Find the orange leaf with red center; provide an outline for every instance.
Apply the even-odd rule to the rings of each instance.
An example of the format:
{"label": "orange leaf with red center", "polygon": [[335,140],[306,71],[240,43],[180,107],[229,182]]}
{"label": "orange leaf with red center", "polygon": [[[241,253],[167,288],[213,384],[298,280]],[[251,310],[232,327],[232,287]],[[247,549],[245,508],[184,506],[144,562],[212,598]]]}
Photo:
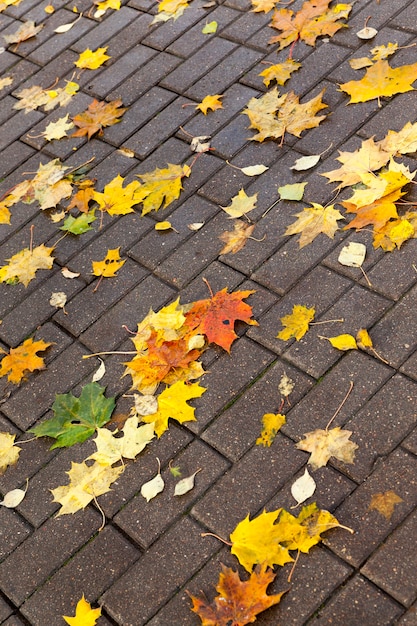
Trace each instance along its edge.
{"label": "orange leaf with red center", "polygon": [[242,581],[238,573],[222,564],[222,571],[219,576],[219,581],[216,589],[219,595],[214,599],[212,604],[208,604],[207,599],[195,597],[189,594],[193,604],[192,611],[198,614],[202,622],[202,626],[244,626],[255,621],[258,614],[272,606],[280,602],[282,596],[285,591],[278,594],[268,595],[266,591],[268,586],[275,578],[275,573],[264,564],[254,570],[247,581]]}
{"label": "orange leaf with red center", "polygon": [[251,325],[257,325],[256,321],[252,319],[252,307],[242,301],[255,292],[251,290],[243,291],[239,291],[229,294],[226,288],[214,294],[210,299],[196,301],[186,316],[187,320],[186,323],[189,328],[199,334],[204,334],[210,343],[214,343],[222,347],[229,352],[231,345],[237,336],[234,330],[235,320],[243,321]]}
{"label": "orange leaf with red center", "polygon": [[37,369],[44,369],[45,366],[43,358],[39,357],[36,352],[45,350],[52,344],[42,341],[44,340],[35,341],[31,338],[24,340],[22,345],[10,349],[10,353],[3,357],[0,366],[0,377],[4,376],[8,374],[8,381],[12,383],[19,384],[28,372],[32,372]]}

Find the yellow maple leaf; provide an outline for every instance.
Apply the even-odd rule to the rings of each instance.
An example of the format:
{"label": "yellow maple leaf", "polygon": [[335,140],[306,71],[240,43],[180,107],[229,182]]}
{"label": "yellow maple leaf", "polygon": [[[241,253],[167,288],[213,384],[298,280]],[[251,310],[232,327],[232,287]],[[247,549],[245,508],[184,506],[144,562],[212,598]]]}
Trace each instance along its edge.
{"label": "yellow maple leaf", "polygon": [[413,125],[411,122],[407,122],[403,128],[398,133],[389,129],[385,138],[380,143],[382,149],[392,155],[413,153],[417,151],[417,121]]}
{"label": "yellow maple leaf", "polygon": [[314,319],[315,313],[315,308],[308,308],[302,305],[294,305],[292,313],[281,318],[281,322],[285,328],[278,333],[277,338],[284,340],[287,340],[293,337],[298,341],[305,335],[309,328],[309,323]]}
{"label": "yellow maple leaf", "polygon": [[380,246],[385,252],[394,250],[396,247],[400,249],[402,244],[409,239],[414,238],[416,233],[415,224],[406,217],[402,216],[397,219],[388,221],[383,227],[374,231],[373,245],[376,250]]}
{"label": "yellow maple leaf", "polygon": [[95,626],[97,621],[101,614],[101,608],[92,609],[90,604],[85,600],[84,593],[82,597],[77,603],[76,612],[74,617],[64,616],[63,615],[63,619],[71,626]]}
{"label": "yellow maple leaf", "polygon": [[13,82],[13,77],[9,76],[4,76],[6,77],[0,78],[0,90],[1,90],[5,87],[11,85]]}
{"label": "yellow maple leaf", "polygon": [[9,354],[3,357],[0,366],[0,377],[8,375],[8,381],[18,385],[27,374],[36,370],[44,369],[45,365],[43,358],[38,356],[35,352],[43,351],[52,344],[42,340],[34,341],[30,338],[24,341],[21,345],[16,348],[11,348]]}
{"label": "yellow maple leaf", "polygon": [[73,63],[78,67],[84,69],[91,69],[93,70],[98,68],[106,61],[112,57],[106,55],[107,47],[102,48],[98,48],[97,50],[93,51],[88,48],[80,54],[78,60]]}
{"label": "yellow maple leaf", "polygon": [[311,453],[308,463],[315,469],[325,466],[330,458],[333,457],[345,463],[353,463],[355,451],[358,447],[354,442],[348,441],[353,432],[348,430],[342,430],[339,426],[329,430],[317,429],[308,433],[303,434],[305,438],[296,444],[297,448]]}
{"label": "yellow maple leaf", "polygon": [[0,432],[0,475],[3,474],[8,467],[15,464],[18,460],[21,448],[15,445],[14,442],[16,435],[4,432]]}
{"label": "yellow maple leaf", "polygon": [[392,43],[390,41],[387,45],[383,45],[377,46],[371,49],[371,52],[373,60],[376,61],[387,58],[396,52],[398,48],[398,43]]}
{"label": "yellow maple leaf", "polygon": [[123,215],[134,212],[133,205],[137,203],[134,196],[136,191],[140,186],[139,181],[133,181],[125,187],[123,187],[124,178],[118,175],[105,186],[102,193],[94,191],[92,198],[98,203],[100,211],[105,211],[110,215]]}
{"label": "yellow maple leaf", "polygon": [[157,23],[161,21],[164,22],[170,19],[177,20],[184,12],[184,11],[188,6],[188,0],[161,0],[158,5],[158,11],[157,15],[153,18],[152,24]]}
{"label": "yellow maple leaf", "polygon": [[282,63],[275,64],[268,67],[259,74],[259,76],[263,77],[263,82],[268,88],[270,84],[274,79],[279,86],[284,85],[286,81],[290,78],[292,73],[297,70],[301,67],[301,63],[297,62],[292,59],[288,59]]}
{"label": "yellow maple leaf", "polygon": [[351,5],[339,3],[330,8],[329,7],[331,0],[309,0],[303,4],[301,10],[296,13],[291,10],[284,8],[277,9],[273,15],[271,26],[276,29],[282,31],[281,34],[270,39],[269,43],[280,43],[280,50],[290,45],[300,39],[309,45],[314,46],[317,37],[324,35],[332,36],[341,28],[347,27],[340,20],[347,18],[351,9]]}
{"label": "yellow maple leaf", "polygon": [[143,182],[135,192],[135,202],[143,204],[142,215],[145,215],[153,210],[158,211],[162,204],[164,209],[180,196],[182,188],[182,177],[188,177],[191,173],[191,167],[184,165],[168,164],[168,167],[162,169],[156,168],[153,172],[137,175]]}
{"label": "yellow maple leaf", "polygon": [[101,261],[92,261],[93,273],[96,276],[111,277],[115,276],[117,271],[125,264],[125,260],[121,260],[120,255],[120,247],[115,249],[110,249],[108,250],[105,258]]}
{"label": "yellow maple leaf", "polygon": [[196,105],[196,109],[198,109],[203,112],[205,116],[210,108],[213,112],[218,109],[223,108],[222,104],[220,100],[224,95],[215,94],[217,95],[206,95],[200,103]]}
{"label": "yellow maple leaf", "polygon": [[268,413],[263,416],[262,420],[263,428],[260,435],[256,441],[256,445],[262,445],[265,447],[270,447],[274,440],[276,435],[282,426],[286,423],[286,419],[285,415],[279,414]]}
{"label": "yellow maple leaf", "polygon": [[154,437],[154,427],[153,423],[146,424],[138,427],[138,417],[135,415],[128,418],[120,432],[117,430],[113,432],[106,428],[97,428],[97,435],[94,440],[97,451],[88,457],[98,462],[102,465],[112,465],[123,458],[134,459],[146,446]]}
{"label": "yellow maple leaf", "polygon": [[58,140],[64,137],[67,137],[67,131],[73,128],[74,126],[73,122],[67,120],[69,116],[68,114],[64,117],[59,119],[55,122],[51,122],[46,126],[45,130],[42,134],[47,141]]}
{"label": "yellow maple leaf", "polygon": [[395,506],[404,500],[393,491],[389,490],[383,493],[378,493],[373,495],[368,510],[376,510],[388,520],[390,520],[392,515],[394,511]]}
{"label": "yellow maple leaf", "polygon": [[81,463],[72,462],[71,468],[67,473],[70,479],[69,484],[52,489],[53,501],[61,504],[61,507],[55,517],[66,514],[72,514],[84,508],[95,498],[110,491],[110,485],[117,480],[124,470],[124,466],[114,467],[95,462],[91,465],[87,466],[85,460]]}
{"label": "yellow maple leaf", "polygon": [[255,208],[257,199],[257,192],[252,196],[247,196],[247,195],[243,188],[241,188],[237,195],[233,197],[230,205],[226,207],[220,207],[230,216],[228,217],[232,219],[241,217]]}
{"label": "yellow maple leaf", "polygon": [[[341,181],[338,188],[353,185],[362,181],[363,174],[378,170],[386,164],[389,160],[392,152],[385,147],[383,142],[376,142],[372,137],[362,142],[360,148],[352,152],[344,152],[340,151],[337,160],[344,164],[339,168],[320,175],[327,177],[329,182]],[[417,139],[416,141],[416,149],[417,147]]]}
{"label": "yellow maple leaf", "polygon": [[329,512],[318,508],[316,502],[303,507],[297,518],[286,511],[282,511],[279,522],[282,527],[285,528],[288,535],[293,535],[284,543],[289,550],[298,550],[304,553],[308,553],[311,548],[322,540],[321,534],[333,528],[340,526],[338,520]]}
{"label": "yellow maple leaf", "polygon": [[302,212],[295,214],[298,219],[285,230],[285,235],[291,235],[301,233],[299,241],[299,247],[301,248],[311,243],[321,232],[330,238],[333,238],[335,233],[338,228],[337,221],[344,218],[340,212],[334,209],[334,205],[330,205],[325,207],[316,203],[311,203],[311,207],[305,208]]}
{"label": "yellow maple leaf", "polygon": [[103,13],[107,11],[108,9],[119,10],[121,6],[121,1],[119,0],[105,0],[101,2],[96,2],[98,10]]}
{"label": "yellow maple leaf", "polygon": [[51,269],[53,265],[53,259],[50,255],[54,249],[53,246],[49,248],[42,244],[31,250],[27,248],[22,250],[11,257],[7,265],[0,267],[0,282],[16,282],[23,283],[26,288],[30,281],[35,278],[37,270],[42,269]]}
{"label": "yellow maple leaf", "polygon": [[221,249],[219,254],[225,254],[230,253],[235,254],[243,248],[250,237],[255,227],[255,224],[246,223],[241,220],[236,220],[234,224],[234,230],[222,233],[219,237],[226,245]]}
{"label": "yellow maple leaf", "polygon": [[363,102],[382,97],[389,97],[398,93],[404,93],[414,89],[411,84],[417,79],[417,63],[410,65],[406,65],[395,68],[391,68],[387,60],[382,59],[375,62],[371,67],[367,68],[365,75],[360,81],[351,81],[339,85],[340,89],[346,93],[351,97],[349,104]]}
{"label": "yellow maple leaf", "polygon": [[179,381],[164,389],[158,397],[158,411],[152,415],[143,416],[142,421],[149,423],[154,423],[155,434],[159,437],[167,430],[169,417],[181,423],[188,421],[195,421],[195,409],[187,404],[187,400],[200,397],[206,390],[197,383],[187,384],[183,381]]}
{"label": "yellow maple leaf", "polygon": [[267,13],[270,11],[275,8],[276,2],[278,0],[251,0],[252,7],[251,12],[262,12]]}
{"label": "yellow maple leaf", "polygon": [[11,213],[7,206],[5,202],[1,202],[3,203],[0,203],[0,224],[10,224]]}

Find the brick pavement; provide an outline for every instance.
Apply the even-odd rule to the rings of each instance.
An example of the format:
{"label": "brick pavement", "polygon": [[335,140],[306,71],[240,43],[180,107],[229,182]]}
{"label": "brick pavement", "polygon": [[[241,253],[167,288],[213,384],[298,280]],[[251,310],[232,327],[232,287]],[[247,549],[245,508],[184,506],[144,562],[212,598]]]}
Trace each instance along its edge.
{"label": "brick pavement", "polygon": [[[212,151],[198,158],[178,200],[158,214],[105,217],[79,238],[71,235],[58,243],[52,272],[40,271],[29,286],[0,284],[0,345],[5,351],[31,336],[54,343],[46,354],[47,367],[16,388],[1,380],[0,431],[16,434],[23,447],[18,463],[0,476],[0,494],[29,483],[28,495],[16,509],[0,508],[0,624],[7,626],[46,626],[63,624],[62,615],[72,615],[82,593],[95,606],[102,606],[99,626],[198,626],[185,590],[213,597],[221,563],[237,568],[237,560],[216,539],[200,537],[206,530],[226,537],[245,516],[294,505],[289,487],[304,471],[307,455],[294,447],[304,433],[325,426],[353,381],[353,389],[333,423],[349,429],[358,447],[353,465],[335,461],[313,473],[318,486],[313,500],[355,531],[353,535],[337,529],[327,533],[324,542],[300,557],[290,586],[287,582],[289,567],[280,568],[269,592],[290,588],[281,603],[258,616],[259,625],[413,626],[417,625],[417,326],[415,313],[417,296],[416,239],[391,254],[373,249],[369,232],[338,231],[332,240],[322,235],[300,251],[296,239],[282,236],[299,206],[285,200],[263,215],[277,197],[277,185],[307,180],[308,200],[328,204],[335,194],[320,173],[336,168],[338,150],[355,150],[363,140],[416,121],[415,91],[349,107],[337,84],[357,77],[347,60],[368,54],[370,43],[354,36],[369,15],[378,33],[371,45],[396,42],[403,47],[394,58],[394,65],[416,62],[416,26],[417,0],[356,0],[347,28],[312,48],[299,42],[293,54],[303,65],[287,85],[305,99],[326,88],[325,100],[331,113],[319,127],[302,133],[299,139],[287,134],[284,144],[250,142],[247,117],[240,113],[250,99],[266,91],[259,75],[267,63],[285,59],[288,53],[268,44],[270,14],[252,13],[249,0],[194,0],[178,20],[152,25],[158,4],[152,0],[126,0],[119,11],[109,11],[97,20],[89,0],[75,3],[84,16],[66,35],[55,34],[56,26],[74,20],[73,2],[53,0],[54,13],[45,13],[46,0],[24,0],[0,13],[0,35],[11,34],[27,19],[46,24],[38,36],[0,53],[0,76],[11,75],[14,82],[0,91],[0,185],[2,195],[49,159],[58,158],[73,168],[86,162],[99,190],[119,173],[130,183],[138,175],[170,163],[191,163],[190,135],[212,135]],[[69,449],[51,450],[45,439],[31,440],[27,430],[50,415],[56,393],[78,393],[98,366],[94,359],[81,359],[92,352],[132,349],[128,334],[146,314],[180,297],[183,304],[208,296],[204,277],[214,290],[255,289],[249,299],[259,326],[237,325],[238,338],[229,355],[212,347],[204,355],[206,393],[195,402],[197,422],[176,423],[127,467],[110,492],[98,498],[102,514],[94,503],[72,516],[54,517],[57,509],[49,490],[67,482],[67,470],[93,452],[91,440]],[[122,101],[129,108],[121,122],[88,142],[83,138],[46,142],[39,134],[62,115],[62,110],[25,112],[12,109],[20,89],[74,79],[74,62],[83,50],[105,46],[111,58],[102,68],[79,75],[80,90],[66,110],[72,115],[83,111],[93,98]],[[343,333],[367,327],[387,364],[364,352],[339,353],[319,337],[322,327],[313,327],[300,342],[277,340],[281,317],[291,312],[294,303],[315,307],[318,320],[344,317]],[[11,225],[0,225],[0,264],[28,244],[33,224],[35,244],[53,245],[62,233],[46,213],[21,202],[12,209]],[[219,235],[231,227],[221,209],[243,186],[249,195],[258,193],[254,236],[238,254],[220,255]],[[286,411],[287,421],[270,448],[256,446],[262,414],[279,410],[278,385],[285,372],[296,384]],[[117,412],[127,412],[129,384],[119,355],[105,356],[107,395],[117,395]],[[118,277],[104,282],[95,294],[90,260],[102,258],[108,248],[120,247],[126,262]],[[338,264],[339,250],[349,241],[365,242],[367,282],[359,270]],[[194,491],[174,499],[170,462],[187,475],[201,467]],[[401,499],[390,519],[369,508],[372,495],[393,490]],[[154,475],[158,456],[167,488],[149,503],[140,494],[140,486]],[[205,117],[190,105],[213,93],[224,93],[223,108]],[[297,157],[326,151],[318,165],[307,173],[289,170]],[[257,178],[248,178],[225,162],[240,167],[262,162],[270,168]],[[65,313],[48,305],[51,293],[64,290],[68,297]],[[169,218],[175,230],[155,232],[155,221]],[[219,24],[216,34],[203,35],[202,27],[213,19]],[[68,282],[59,271],[64,265],[81,275]],[[194,233],[186,225],[201,221],[205,225]],[[415,154],[402,160],[416,170]],[[298,10],[303,2],[296,0],[290,8]],[[119,148],[134,151],[130,159]]]}

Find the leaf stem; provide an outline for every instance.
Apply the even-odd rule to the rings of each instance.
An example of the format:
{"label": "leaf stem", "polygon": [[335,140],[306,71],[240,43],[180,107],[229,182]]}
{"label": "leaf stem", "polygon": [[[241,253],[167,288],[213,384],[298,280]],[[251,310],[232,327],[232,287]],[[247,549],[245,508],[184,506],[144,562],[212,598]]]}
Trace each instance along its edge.
{"label": "leaf stem", "polygon": [[[287,580],[288,583],[290,583],[296,566],[300,555],[300,550],[298,550],[297,553],[296,559],[295,559]],[[297,504],[296,506],[298,506]],[[293,506],[292,508],[294,508]]]}
{"label": "leaf stem", "polygon": [[317,325],[329,323],[338,322],[344,322],[344,319],[342,318],[338,319],[333,319],[320,321],[314,322],[310,322],[310,325]]}
{"label": "leaf stem", "polygon": [[226,545],[230,546],[230,548],[233,544],[232,543],[227,541],[214,533],[208,532],[204,533],[201,533],[200,536],[203,537],[211,536],[214,537]]}
{"label": "leaf stem", "polygon": [[85,355],[82,356],[83,359],[87,359],[89,358],[98,356],[115,354],[128,355],[137,354],[137,351],[109,351],[101,352]]}
{"label": "leaf stem", "polygon": [[352,390],[354,385],[353,381],[350,382],[350,387],[341,403],[329,421],[325,429],[326,433],[327,432],[331,424],[338,414],[347,400]]}

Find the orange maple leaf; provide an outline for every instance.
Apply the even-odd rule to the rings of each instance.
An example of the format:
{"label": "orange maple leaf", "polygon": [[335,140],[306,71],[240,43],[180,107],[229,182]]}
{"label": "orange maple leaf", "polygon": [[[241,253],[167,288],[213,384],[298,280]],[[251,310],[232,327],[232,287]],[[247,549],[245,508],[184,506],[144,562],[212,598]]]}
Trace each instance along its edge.
{"label": "orange maple leaf", "polygon": [[119,99],[108,103],[102,102],[94,100],[85,111],[73,117],[72,121],[79,128],[70,136],[81,137],[87,134],[88,140],[96,133],[103,134],[103,128],[113,125],[120,121],[121,117],[128,108],[120,108],[123,101]]}
{"label": "orange maple leaf", "polygon": [[275,578],[275,573],[264,563],[254,570],[247,581],[242,581],[238,573],[222,564],[222,571],[219,576],[219,581],[216,589],[219,594],[210,605],[206,598],[199,598],[189,594],[193,604],[191,610],[199,615],[203,626],[227,626],[231,624],[235,626],[244,626],[255,621],[258,614],[270,607],[280,602],[282,596],[286,591],[272,595],[267,595],[266,590],[268,586]]}
{"label": "orange maple leaf", "polygon": [[45,366],[43,358],[39,357],[36,352],[44,350],[53,344],[41,340],[35,341],[31,338],[24,341],[21,345],[16,348],[11,348],[9,354],[3,357],[0,366],[0,377],[4,376],[8,374],[8,381],[15,384],[19,384],[25,377],[27,373],[32,372],[38,369],[44,369]]}
{"label": "orange maple leaf", "polygon": [[229,294],[226,287],[212,296],[211,298],[195,302],[190,310],[186,315],[187,320],[186,323],[189,328],[197,333],[206,335],[209,342],[215,343],[229,352],[231,345],[237,336],[234,330],[234,324],[236,320],[244,321],[251,325],[257,325],[256,321],[252,319],[252,307],[242,301],[254,292],[251,290],[234,292]]}

